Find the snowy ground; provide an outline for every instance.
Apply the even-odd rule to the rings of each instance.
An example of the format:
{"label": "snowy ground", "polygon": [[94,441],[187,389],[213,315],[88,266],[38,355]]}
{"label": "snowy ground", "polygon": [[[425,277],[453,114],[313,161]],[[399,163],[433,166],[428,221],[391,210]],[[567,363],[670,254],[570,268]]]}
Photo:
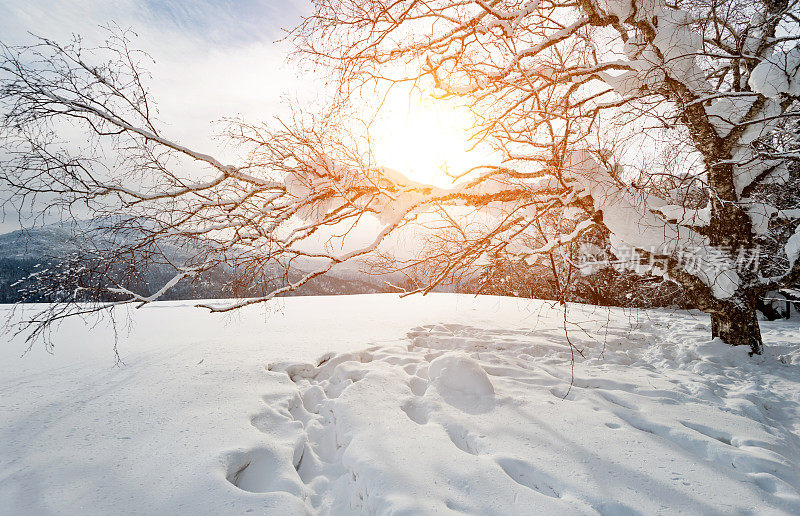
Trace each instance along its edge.
{"label": "snowy ground", "polygon": [[22,358],[20,341],[3,342],[0,352],[0,512],[19,514],[138,513],[228,514],[379,513],[477,514],[800,513],[800,333],[796,322],[763,323],[767,355],[752,360],[744,350],[709,341],[708,318],[687,312],[651,311],[638,313],[575,306],[570,311],[570,339],[587,357],[576,356],[573,386],[562,312],[543,302],[441,294],[402,300],[393,295],[285,299],[270,309],[255,307],[233,317],[214,317],[180,302],[160,303],[135,311],[130,332],[122,335],[119,349],[125,364],[115,368],[110,328],[67,323],[60,328],[54,357],[37,348]]}

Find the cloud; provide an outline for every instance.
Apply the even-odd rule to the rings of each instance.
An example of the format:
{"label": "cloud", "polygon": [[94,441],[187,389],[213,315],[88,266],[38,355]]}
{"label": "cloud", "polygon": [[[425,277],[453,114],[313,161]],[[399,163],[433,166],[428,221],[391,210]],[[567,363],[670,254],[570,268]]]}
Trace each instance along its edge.
{"label": "cloud", "polygon": [[308,5],[305,1],[216,0],[116,0],[112,3],[105,0],[30,0],[23,2],[16,0],[0,0],[5,15],[0,21],[0,33],[5,41],[22,39],[28,31],[54,38],[64,38],[76,32],[88,36],[98,33],[98,27],[112,22],[141,31],[150,39],[160,34],[163,39],[192,40],[194,44],[207,47],[245,45],[255,42],[270,42],[282,37],[285,29],[293,27],[303,13],[308,12]]}
{"label": "cloud", "polygon": [[31,33],[59,41],[66,41],[76,34],[82,35],[86,47],[102,43],[107,33],[103,28],[113,23],[122,28],[130,28],[138,35],[133,42],[134,46],[149,53],[156,62],[147,66],[152,75],[151,90],[160,110],[161,117],[179,137],[208,142],[214,131],[211,122],[222,117],[241,115],[254,119],[269,118],[278,108],[281,92],[300,89],[295,72],[287,65],[288,43],[275,41],[285,34],[282,29],[296,25],[307,7],[304,2],[242,0],[238,1],[118,0],[112,2],[97,0],[24,1],[0,0],[0,9],[8,13],[0,21],[0,40],[12,44],[32,43]]}
{"label": "cloud", "polygon": [[[150,54],[155,62],[146,66],[152,77],[148,84],[158,107],[162,130],[167,137],[225,159],[235,158],[214,138],[220,127],[213,122],[225,117],[240,116],[252,121],[268,120],[282,111],[281,96],[285,91],[300,95],[311,90],[308,78],[297,77],[297,72],[287,62],[289,43],[276,41],[285,35],[284,29],[294,27],[308,8],[306,1],[258,0],[185,1],[173,0],[0,0],[0,41],[12,45],[33,43],[31,33],[65,43],[77,34],[83,38],[85,48],[101,44],[108,35],[104,28],[112,24],[133,30],[137,35],[132,45]],[[0,223],[0,231],[15,228]],[[7,220],[17,218],[7,213]]]}
{"label": "cloud", "polygon": [[174,28],[187,34],[194,34],[197,38],[216,45],[227,45],[246,44],[253,41],[272,41],[285,35],[281,29],[290,28],[295,24],[302,10],[301,5],[283,1],[273,1],[269,2],[254,0],[207,2],[193,2],[173,0],[145,0],[143,3],[146,8],[146,17],[152,19],[153,23]]}

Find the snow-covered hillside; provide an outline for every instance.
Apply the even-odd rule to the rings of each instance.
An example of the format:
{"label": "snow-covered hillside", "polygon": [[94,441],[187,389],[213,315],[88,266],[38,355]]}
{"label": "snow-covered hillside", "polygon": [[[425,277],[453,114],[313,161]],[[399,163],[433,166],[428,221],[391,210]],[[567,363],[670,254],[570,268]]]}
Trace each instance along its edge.
{"label": "snow-covered hillside", "polygon": [[190,302],[160,302],[132,312],[132,324],[120,327],[119,351],[124,364],[114,367],[112,331],[106,322],[92,328],[71,320],[58,330],[54,356],[37,347],[21,358],[23,343],[4,338],[0,354],[0,512],[19,514],[242,514],[375,514],[511,514],[800,513],[800,334],[796,321],[763,324],[766,353],[750,359],[746,350],[710,340],[707,315],[667,311],[632,312],[571,306],[568,338],[586,356],[572,355],[565,336],[563,312],[542,301],[439,294],[401,299],[391,295],[290,298],[220,318],[192,308]]}

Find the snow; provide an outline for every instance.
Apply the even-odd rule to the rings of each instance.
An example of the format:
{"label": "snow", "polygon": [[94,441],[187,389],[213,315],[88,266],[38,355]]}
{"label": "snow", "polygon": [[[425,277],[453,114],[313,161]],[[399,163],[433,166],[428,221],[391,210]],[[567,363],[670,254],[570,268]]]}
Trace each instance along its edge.
{"label": "snow", "polygon": [[692,209],[679,205],[665,205],[657,208],[667,220],[674,220],[684,225],[697,226],[706,226],[710,223],[711,217],[711,207],[709,203],[703,209]]}
{"label": "snow", "polygon": [[[733,128],[739,124],[748,112],[752,105],[757,100],[754,95],[737,97],[727,96],[716,99],[710,106],[704,107],[709,120],[714,127],[718,135],[723,138],[727,137]],[[764,124],[757,124],[753,131],[749,131],[746,138],[739,138],[740,144],[744,145],[748,144],[759,136]]]}
{"label": "snow", "polygon": [[800,228],[799,226],[788,240],[785,246],[785,251],[789,261],[789,270],[791,270],[794,266],[800,256]]}
{"label": "snow", "polygon": [[[713,295],[718,299],[727,299],[735,295],[741,283],[735,259],[723,250],[711,247],[707,238],[696,231],[690,226],[707,224],[710,219],[710,207],[699,209],[685,209],[677,205],[667,204],[662,198],[628,189],[615,179],[586,151],[573,151],[570,156],[567,167],[571,175],[584,185],[586,194],[590,195],[596,211],[602,212],[602,221],[611,233],[609,238],[613,252],[619,256],[630,255],[630,251],[641,249],[654,254],[668,254],[681,261],[683,269],[710,287]],[[656,274],[664,273],[647,263],[632,267],[639,273],[649,270]],[[674,219],[676,223],[663,219]]]}
{"label": "snow", "polygon": [[764,322],[765,356],[749,358],[746,351],[709,339],[709,318],[697,312],[655,310],[638,312],[569,305],[569,338],[586,356],[575,355],[574,377],[561,309],[545,301],[435,294],[401,299],[392,295],[288,298],[266,306],[250,306],[231,316],[210,315],[183,302],[160,302],[131,311],[131,325],[121,328],[119,348],[124,365],[114,366],[110,325],[67,322],[60,327],[54,356],[37,347],[23,357],[24,344],[17,339],[4,340],[0,368],[0,506],[10,513],[351,514],[520,514],[735,513],[788,514],[800,512],[800,339],[796,321]]}
{"label": "snow", "polygon": [[784,94],[797,96],[800,92],[800,46],[794,46],[787,52],[776,52],[768,59],[763,60],[754,68],[749,77],[748,84],[753,91],[771,98],[779,98]]}
{"label": "snow", "polygon": [[738,289],[741,279],[737,271],[737,265],[735,261],[726,250],[710,247],[697,247],[683,251],[684,269],[711,287],[713,295],[719,299],[725,299],[734,295]]}
{"label": "snow", "polygon": [[465,355],[444,354],[431,361],[428,371],[429,382],[446,393],[453,391],[465,396],[494,396],[494,388],[487,374],[478,362]]}
{"label": "snow", "polygon": [[[689,86],[701,91],[706,87],[703,74],[696,62],[696,57],[703,49],[703,36],[691,28],[691,24],[695,21],[689,12],[678,9],[667,8],[663,2],[654,2],[658,7],[652,9],[652,14],[658,17],[657,31],[652,43],[659,49],[663,58],[663,66],[672,78],[677,78]],[[643,9],[639,16],[644,16],[648,9]]]}
{"label": "snow", "polygon": [[654,196],[645,196],[622,186],[586,151],[576,151],[571,153],[567,167],[570,172],[586,189],[586,193],[591,195],[595,210],[602,211],[604,223],[612,233],[612,244],[617,250],[629,246],[656,252],[670,254],[680,249],[696,246],[704,242],[703,238],[688,227],[666,223],[652,211],[668,206],[663,200]]}
{"label": "snow", "polygon": [[539,256],[549,253],[562,244],[575,241],[589,229],[595,225],[594,221],[588,219],[577,223],[573,231],[566,235],[560,235],[548,241],[540,247],[535,249],[523,244],[516,240],[507,239],[506,252],[523,257],[529,265],[535,263]]}
{"label": "snow", "polygon": [[768,204],[752,202],[747,208],[749,217],[753,227],[753,232],[757,235],[764,235],[768,233],[769,229],[769,224],[772,218],[779,210],[773,206]]}

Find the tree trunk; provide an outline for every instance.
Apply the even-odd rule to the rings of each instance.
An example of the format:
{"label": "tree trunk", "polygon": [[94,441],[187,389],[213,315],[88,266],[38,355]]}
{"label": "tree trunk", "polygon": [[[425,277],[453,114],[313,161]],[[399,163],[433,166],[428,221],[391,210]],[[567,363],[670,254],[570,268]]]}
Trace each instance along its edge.
{"label": "tree trunk", "polygon": [[756,312],[755,304],[745,302],[744,306],[731,303],[724,311],[711,314],[712,330],[712,337],[718,337],[727,343],[733,345],[748,345],[751,349],[751,354],[761,354],[763,346]]}
{"label": "tree trunk", "polygon": [[787,310],[781,311],[772,306],[772,303],[765,302],[762,298],[758,298],[756,307],[768,320],[773,321],[782,318],[788,318],[788,314]]}

